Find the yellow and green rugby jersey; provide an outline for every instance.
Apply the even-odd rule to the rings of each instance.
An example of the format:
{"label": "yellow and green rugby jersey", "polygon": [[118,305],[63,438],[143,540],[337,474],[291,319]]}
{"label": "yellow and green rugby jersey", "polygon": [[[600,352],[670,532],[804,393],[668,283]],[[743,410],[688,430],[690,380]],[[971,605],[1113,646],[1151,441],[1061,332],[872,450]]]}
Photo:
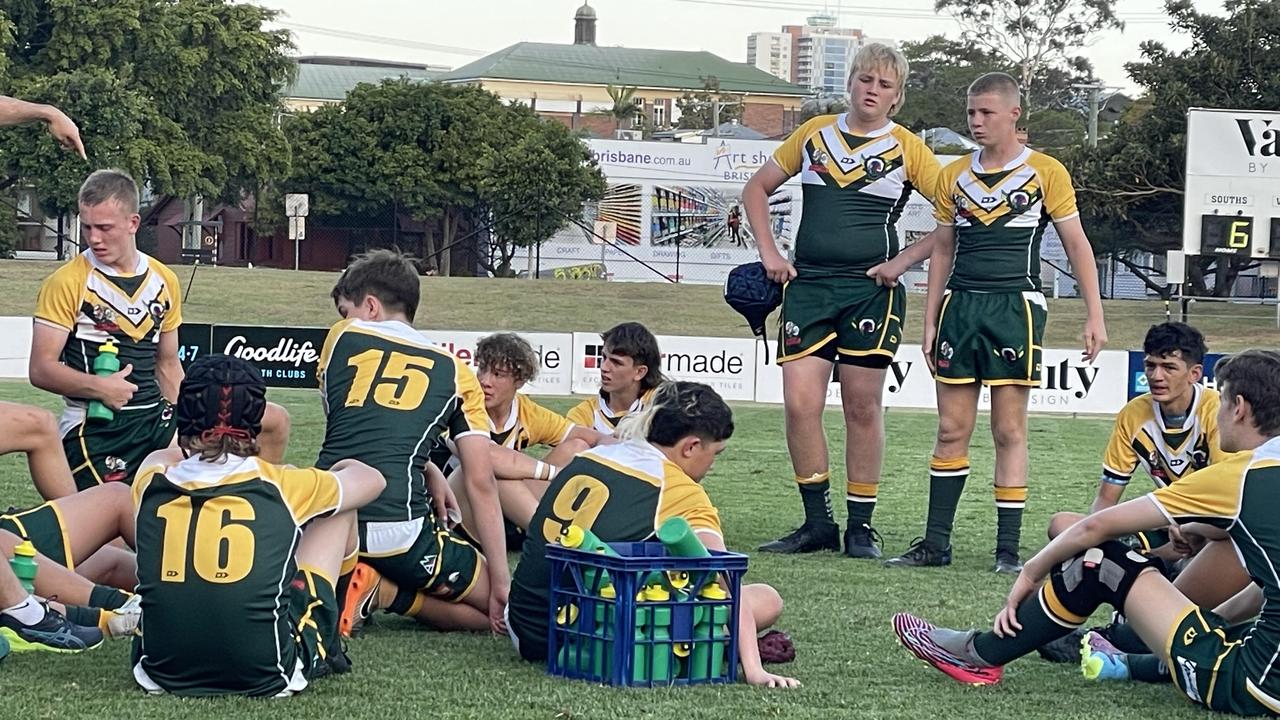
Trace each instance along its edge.
{"label": "yellow and green rugby jersey", "polygon": [[1104,455],[1103,480],[1118,485],[1125,485],[1139,466],[1143,466],[1158,488],[1162,487],[1225,458],[1227,454],[1220,449],[1217,419],[1220,397],[1217,391],[1197,384],[1193,387],[1194,397],[1184,419],[1176,426],[1167,421],[1158,404],[1149,393],[1136,397],[1124,406],[1116,418],[1112,434]]}
{"label": "yellow and green rugby jersey", "polygon": [[[101,344],[111,339],[118,346],[119,366],[134,365],[128,379],[138,387],[125,409],[148,407],[160,401],[162,396],[156,375],[156,362],[159,339],[162,333],[176,331],[181,323],[181,297],[177,277],[169,268],[157,260],[139,252],[137,264],[129,275],[120,275],[98,261],[90,250],[86,250],[53,272],[42,284],[37,297],[34,321],[69,332],[60,359],[69,367],[91,374]],[[67,413],[64,417],[64,431],[82,420],[87,401],[81,398],[67,398]]]}
{"label": "yellow and green rugby jersey", "polygon": [[454,440],[472,434],[489,435],[483,392],[472,370],[463,362],[430,341],[406,323],[395,321],[373,322],[351,319],[336,323],[327,336],[317,369],[327,416],[326,433],[316,466],[327,469],[343,458],[357,459],[381,471],[387,485],[378,499],[359,510],[360,521],[386,522],[412,520],[428,516],[431,511],[422,473],[434,445],[446,431]]}
{"label": "yellow and green rugby jersey", "polygon": [[205,462],[194,456],[169,467],[144,467],[132,487],[137,520],[136,538],[139,591],[145,618],[141,637],[135,639],[135,675],[145,687],[156,686],[177,695],[212,696],[231,694],[273,696],[287,690],[298,691],[308,684],[295,641],[296,626],[308,618],[292,616],[290,585],[297,571],[296,554],[303,528],[310,520],[335,513],[341,504],[341,487],[336,476],[329,472],[273,465],[254,457],[228,456],[224,462]]}
{"label": "yellow and green rugby jersey", "polygon": [[932,202],[940,169],[939,162],[922,140],[892,121],[868,136],[858,136],[849,128],[847,114],[818,116],[801,125],[775,152],[772,160],[789,176],[801,175],[803,208],[795,244],[795,264],[799,273],[808,277],[863,275],[866,270],[896,255],[900,250],[896,223],[913,190],[917,190]]}
{"label": "yellow and green rugby jersey", "polygon": [[638,542],[651,540],[664,522],[673,517],[683,517],[696,532],[722,535],[719,515],[703,488],[654,446],[641,440],[595,447],[576,456],[552,480],[532,518],[522,552],[521,560],[512,578],[509,607],[509,621],[520,640],[522,656],[530,659],[545,655],[551,568],[544,551],[571,524],[587,529],[606,542]]}
{"label": "yellow and green rugby jersey", "polygon": [[587,399],[570,409],[566,415],[567,420],[572,424],[592,429],[606,435],[613,435],[621,421],[631,415],[641,412],[651,404],[656,389],[651,389],[642,393],[627,410],[617,414],[611,409],[603,391],[595,397]]}
{"label": "yellow and green rugby jersey", "polygon": [[[1148,496],[1172,523],[1201,522],[1211,524],[1227,532],[1248,575],[1263,589],[1264,601],[1261,613],[1241,645],[1231,650],[1241,655],[1232,678],[1237,682],[1243,673],[1243,687],[1222,688],[1223,682],[1218,682],[1218,691],[1247,693],[1275,713],[1280,714],[1280,571],[1280,514],[1275,511],[1280,502],[1280,438],[1274,437],[1253,451],[1232,454],[1223,460],[1153,492]],[[1214,685],[1203,703],[1212,707]]]}
{"label": "yellow and green rugby jersey", "polygon": [[1040,291],[1040,245],[1047,223],[1067,220],[1078,215],[1075,195],[1069,173],[1061,163],[1048,155],[1025,148],[1019,156],[1002,168],[987,171],[980,165],[980,151],[959,159],[943,168],[935,201],[935,217],[938,224],[955,226],[955,250],[953,271],[947,285],[949,289],[994,292]]}
{"label": "yellow and green rugby jersey", "polygon": [[[489,416],[489,429],[492,440],[498,445],[519,451],[524,451],[533,446],[559,446],[576,425],[563,416],[541,405],[526,395],[518,392],[512,400],[511,406],[504,428],[498,428]],[[456,449],[446,434],[437,442],[430,455],[430,460],[447,475],[460,465],[455,453]]]}

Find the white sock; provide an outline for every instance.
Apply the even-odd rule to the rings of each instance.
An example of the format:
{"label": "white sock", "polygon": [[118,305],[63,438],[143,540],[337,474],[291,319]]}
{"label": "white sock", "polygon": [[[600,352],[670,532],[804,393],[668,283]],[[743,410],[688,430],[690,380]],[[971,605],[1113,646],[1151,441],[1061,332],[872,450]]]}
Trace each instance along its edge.
{"label": "white sock", "polygon": [[32,595],[28,595],[24,601],[9,608],[5,608],[2,612],[12,617],[25,626],[30,626],[38,623],[45,617],[45,609]]}

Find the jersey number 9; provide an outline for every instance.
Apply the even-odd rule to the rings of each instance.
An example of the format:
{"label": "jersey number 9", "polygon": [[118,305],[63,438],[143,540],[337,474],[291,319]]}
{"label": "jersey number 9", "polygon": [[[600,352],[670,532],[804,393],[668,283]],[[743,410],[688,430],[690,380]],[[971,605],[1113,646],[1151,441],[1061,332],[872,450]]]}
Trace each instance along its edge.
{"label": "jersey number 9", "polygon": [[576,525],[581,528],[590,530],[607,502],[610,493],[608,487],[598,479],[587,475],[578,475],[571,477],[555,496],[550,517],[544,520],[542,531],[547,542],[553,543],[569,525]]}

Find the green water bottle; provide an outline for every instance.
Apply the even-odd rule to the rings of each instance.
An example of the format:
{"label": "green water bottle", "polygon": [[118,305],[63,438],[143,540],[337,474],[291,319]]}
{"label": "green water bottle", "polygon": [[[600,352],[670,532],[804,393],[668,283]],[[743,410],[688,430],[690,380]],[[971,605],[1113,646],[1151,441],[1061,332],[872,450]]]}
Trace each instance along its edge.
{"label": "green water bottle", "polygon": [[[616,557],[620,556],[611,546],[601,540],[589,530],[576,525],[570,525],[565,528],[557,539],[558,543],[564,547]],[[611,582],[606,571],[587,567],[583,571],[583,576],[588,592],[598,587],[601,592],[604,586],[609,586]],[[597,575],[601,576],[598,583],[596,579]]]}
{"label": "green water bottle", "polygon": [[633,681],[637,683],[666,683],[672,679],[671,609],[667,606],[657,605],[646,608],[647,603],[663,603],[670,600],[670,593],[661,585],[651,585],[637,594],[637,611],[633,673]]}
{"label": "green water bottle", "polygon": [[37,565],[35,561],[36,550],[29,540],[24,539],[21,543],[14,547],[13,556],[10,561],[11,568],[19,580],[26,593],[34,593],[34,583],[37,571]]}
{"label": "green water bottle", "polygon": [[616,590],[613,585],[607,584],[600,588],[599,595],[602,601],[595,602],[595,629],[592,642],[592,661],[593,679],[603,682],[607,679],[611,671],[611,657],[613,646],[613,630],[614,630]]}
{"label": "green water bottle", "polygon": [[704,587],[699,594],[699,599],[713,602],[699,605],[695,610],[694,641],[691,658],[690,678],[694,680],[702,680],[721,677],[726,671],[724,667],[727,641],[729,634],[727,625],[730,613],[727,594],[720,585],[713,583]]}
{"label": "green water bottle", "polygon": [[[98,376],[109,376],[119,371],[121,367],[118,354],[118,348],[113,339],[109,339],[98,347],[98,354],[93,363],[93,373]],[[99,400],[92,400],[89,404],[87,415],[88,419],[96,421],[109,422],[114,419],[114,411]]]}
{"label": "green water bottle", "polygon": [[658,538],[673,556],[682,557],[709,557],[710,553],[696,535],[687,521],[681,517],[672,517],[663,523],[658,532]]}

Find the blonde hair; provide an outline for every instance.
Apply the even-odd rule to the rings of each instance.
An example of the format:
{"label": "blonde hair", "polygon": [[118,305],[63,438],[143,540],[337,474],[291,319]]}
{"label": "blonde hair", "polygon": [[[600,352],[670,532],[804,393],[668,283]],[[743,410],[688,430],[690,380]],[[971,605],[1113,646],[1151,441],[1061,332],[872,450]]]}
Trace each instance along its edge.
{"label": "blonde hair", "polygon": [[909,64],[904,55],[894,47],[880,43],[871,43],[862,47],[853,58],[852,65],[846,86],[851,86],[855,74],[887,68],[897,74],[897,99],[888,112],[889,117],[894,116],[905,103],[906,89],[905,85],[909,74]]}
{"label": "blonde hair", "polygon": [[1021,94],[1017,80],[1007,73],[999,72],[990,72],[979,77],[969,86],[967,96],[972,97],[987,94],[995,94],[1003,97],[1015,106],[1021,106]]}
{"label": "blonde hair", "polygon": [[178,446],[186,452],[188,456],[198,456],[203,462],[223,462],[228,455],[236,455],[242,457],[251,457],[259,454],[260,449],[256,438],[241,438],[228,436],[206,439],[196,436],[183,436],[178,439]]}

